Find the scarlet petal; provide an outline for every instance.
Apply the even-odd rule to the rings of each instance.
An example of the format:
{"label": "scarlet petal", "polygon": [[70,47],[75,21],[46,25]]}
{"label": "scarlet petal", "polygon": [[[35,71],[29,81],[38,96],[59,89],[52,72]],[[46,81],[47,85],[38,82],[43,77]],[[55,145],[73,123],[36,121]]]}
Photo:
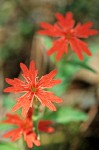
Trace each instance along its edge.
{"label": "scarlet petal", "polygon": [[22,110],[22,116],[25,117],[26,117],[26,116],[28,112],[30,107],[31,107],[33,101],[33,97],[32,99],[27,100],[25,104],[23,105]]}
{"label": "scarlet petal", "polygon": [[24,77],[27,82],[30,82],[31,81],[30,76],[29,70],[28,69],[25,64],[21,63],[20,64],[20,68],[21,68],[23,72],[22,76]]}
{"label": "scarlet petal", "polygon": [[60,13],[56,13],[55,15],[56,19],[60,22],[64,22],[64,16]]}
{"label": "scarlet petal", "polygon": [[71,12],[67,12],[65,16],[65,19],[62,14],[58,13],[55,14],[56,17],[58,21],[57,23],[58,23],[60,27],[66,30],[66,29],[70,29],[73,28],[75,21],[73,19],[73,14]]}
{"label": "scarlet petal", "polygon": [[80,38],[88,38],[88,37],[99,33],[98,31],[94,29],[89,29],[92,27],[93,23],[92,22],[88,22],[84,24],[83,25],[79,24],[76,26],[74,30],[75,30],[75,36],[79,37]]}
{"label": "scarlet petal", "polygon": [[38,81],[37,86],[37,87],[46,88],[50,88],[57,84],[58,84],[62,81],[58,79],[53,79],[53,78],[56,74],[57,73],[56,69],[52,71],[48,74],[43,76],[42,76],[40,80]]}
{"label": "scarlet petal", "polygon": [[53,121],[47,120],[40,120],[38,124],[38,127],[39,131],[50,133],[54,132],[54,128],[52,126],[51,128],[52,122]]}
{"label": "scarlet petal", "polygon": [[54,27],[50,24],[45,22],[41,22],[43,23],[40,23],[40,26],[45,29],[52,29]]}
{"label": "scarlet petal", "polygon": [[47,26],[49,26],[45,23],[42,23],[45,25],[44,30],[42,30],[38,31],[39,34],[50,35],[48,36],[57,37],[63,37],[64,35],[64,30],[63,32],[57,23],[53,26],[49,24],[50,25],[49,29]]}
{"label": "scarlet petal", "polygon": [[26,90],[24,87],[25,87],[25,83],[19,79],[17,78],[12,79],[14,80],[6,78],[6,80],[9,84],[13,85],[12,86],[5,89],[4,88],[4,92],[17,92],[15,93],[19,92],[22,92]]}
{"label": "scarlet petal", "polygon": [[6,88],[2,91],[7,92],[15,92],[15,91],[13,87],[9,87],[7,88]]}
{"label": "scarlet petal", "polygon": [[43,22],[39,25],[44,29],[37,32],[40,34],[44,34],[45,35],[49,34],[49,36],[52,36],[53,34],[52,30],[55,28],[50,24]]}
{"label": "scarlet petal", "polygon": [[34,61],[32,61],[31,60],[29,69],[31,72],[35,72],[35,68]]}
{"label": "scarlet petal", "polygon": [[14,84],[14,80],[12,79],[7,78],[5,79],[8,84],[13,85]]}
{"label": "scarlet petal", "polygon": [[29,75],[33,86],[34,84],[35,86],[35,81],[37,74],[37,70],[35,70],[35,66],[34,61],[31,61],[30,64],[29,69],[30,75]]}
{"label": "scarlet petal", "polygon": [[[62,45],[66,44],[66,42],[62,37],[61,39],[54,41],[53,46],[47,53],[49,55],[53,54],[56,50],[58,54],[60,52],[61,55],[61,50],[60,50],[62,46],[64,47],[64,51],[65,51],[65,47]],[[62,53],[63,53],[63,52],[62,51]]]}
{"label": "scarlet petal", "polygon": [[65,18],[65,25],[70,28],[73,28],[75,21],[73,20],[73,16],[72,12],[67,12]]}
{"label": "scarlet petal", "polygon": [[18,140],[21,136],[21,129],[19,128],[12,130],[5,134],[4,133],[4,138],[8,138],[11,137],[11,140],[14,141]]}
{"label": "scarlet petal", "polygon": [[46,100],[48,99],[44,99],[44,95],[38,94],[37,97],[43,106],[45,106],[49,108],[50,110],[55,111],[56,111],[56,107],[51,103],[53,102]]}
{"label": "scarlet petal", "polygon": [[25,64],[21,63],[20,62],[20,67],[22,70],[24,74],[28,72],[28,69]]}
{"label": "scarlet petal", "polygon": [[91,56],[91,53],[89,49],[88,48],[86,43],[76,38],[74,38],[70,40],[70,43],[71,47],[77,54],[81,61],[82,60],[83,60],[82,52],[84,51],[88,56]]}
{"label": "scarlet petal", "polygon": [[28,111],[31,106],[32,101],[30,93],[28,93],[24,95],[18,99],[18,101],[12,109],[12,111],[16,111],[17,110],[21,107],[22,107],[22,116],[25,117],[26,117],[26,115]]}
{"label": "scarlet petal", "polygon": [[29,133],[31,134],[27,134],[24,140],[26,141],[29,148],[32,148],[34,143],[36,146],[40,146],[40,142],[37,138],[35,133]]}
{"label": "scarlet petal", "polygon": [[57,52],[56,59],[58,61],[61,59],[62,55],[66,52],[67,54],[68,48],[68,41],[64,40],[62,44],[61,45],[61,46]]}
{"label": "scarlet petal", "polygon": [[81,61],[82,60],[84,59],[82,54],[82,50],[78,42],[74,39],[74,38],[70,40],[70,44],[71,48],[75,51]]}
{"label": "scarlet petal", "polygon": [[78,41],[78,42],[82,49],[82,51],[84,51],[88,56],[92,56],[92,55],[89,49],[88,48],[87,44],[84,42],[78,39],[75,40]]}
{"label": "scarlet petal", "polygon": [[2,122],[2,123],[13,124],[20,125],[21,121],[20,117],[19,116],[15,114],[11,114],[7,113],[6,117],[9,118],[3,121]]}
{"label": "scarlet petal", "polygon": [[56,85],[61,83],[63,81],[59,79],[53,79],[50,83],[51,88],[52,87]]}
{"label": "scarlet petal", "polygon": [[62,102],[62,99],[58,98],[59,97],[54,96],[52,92],[39,91],[36,95],[37,97],[43,105],[47,106],[50,110],[55,111],[56,111],[56,109],[54,105],[51,103],[54,102],[58,103]]}

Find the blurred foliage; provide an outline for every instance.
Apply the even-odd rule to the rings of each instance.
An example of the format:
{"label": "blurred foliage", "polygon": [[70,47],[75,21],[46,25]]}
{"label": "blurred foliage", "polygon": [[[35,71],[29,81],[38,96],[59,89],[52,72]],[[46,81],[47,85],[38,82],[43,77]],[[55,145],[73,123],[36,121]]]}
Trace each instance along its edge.
{"label": "blurred foliage", "polygon": [[4,0],[0,1],[0,60],[4,60],[3,61],[10,56],[14,54],[16,54],[16,57],[18,57],[20,51],[24,50],[26,41],[33,35],[33,30],[34,30],[32,22],[32,18],[30,21],[28,14],[24,13],[24,5],[22,9],[20,5],[20,1],[16,0],[17,1],[9,0],[2,1]]}
{"label": "blurred foliage", "polygon": [[67,5],[66,10],[67,11],[72,11],[74,13],[74,17],[76,20],[76,22],[83,22],[81,23],[88,21],[93,21],[95,27],[99,29],[99,0],[73,0],[72,2]]}
{"label": "blurred foliage", "polygon": [[12,126],[8,124],[4,124],[0,123],[0,131],[4,131],[8,129],[8,128]]}
{"label": "blurred foliage", "polygon": [[93,72],[96,73],[95,70],[94,70],[90,67],[84,62],[83,62],[72,60],[67,61],[69,60],[65,61],[60,61],[57,65],[58,74],[57,74],[56,78],[60,78],[62,81],[62,83],[61,84],[57,86],[52,88],[52,90],[57,94],[55,95],[60,95],[64,93],[68,87],[71,82],[72,79],[74,74],[80,69],[83,68]]}
{"label": "blurred foliage", "polygon": [[54,112],[48,113],[50,114],[45,114],[44,117],[45,119],[49,118],[47,119],[57,122],[55,123],[66,124],[73,122],[77,122],[86,121],[88,119],[87,114],[79,110],[75,109],[71,107],[65,107],[61,106],[63,107],[58,108],[56,112],[52,113]]}
{"label": "blurred foliage", "polygon": [[7,1],[7,0],[4,2],[1,0],[0,5],[0,25],[2,26],[6,24],[4,23],[8,23],[7,22],[10,18],[10,17],[12,14],[15,8],[15,4],[14,1]]}
{"label": "blurred foliage", "polygon": [[[8,110],[6,111],[11,113],[12,108],[16,103],[15,97],[11,96],[13,95],[4,94],[2,95],[3,101],[3,107],[7,109]],[[19,111],[18,109],[16,113],[20,116],[21,116],[21,109],[19,109]],[[1,126],[1,128],[2,128],[2,127]]]}
{"label": "blurred foliage", "polygon": [[3,94],[2,98],[3,96],[3,107],[7,108],[8,111],[11,111],[12,108],[16,102],[14,98],[10,95],[7,95]]}
{"label": "blurred foliage", "polygon": [[18,146],[17,148],[15,144],[11,143],[4,142],[0,142],[0,150],[19,150]]}

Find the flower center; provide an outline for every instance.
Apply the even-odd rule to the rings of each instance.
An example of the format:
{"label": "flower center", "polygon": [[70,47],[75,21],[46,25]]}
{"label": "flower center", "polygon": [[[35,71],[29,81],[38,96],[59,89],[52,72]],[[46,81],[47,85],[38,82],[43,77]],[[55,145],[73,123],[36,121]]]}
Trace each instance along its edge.
{"label": "flower center", "polygon": [[28,119],[26,119],[23,124],[23,129],[25,130],[30,128],[31,130],[32,126],[32,122]]}
{"label": "flower center", "polygon": [[31,87],[32,92],[36,92],[36,87]]}
{"label": "flower center", "polygon": [[70,39],[71,35],[69,32],[67,35],[66,33],[66,38],[69,39]]}

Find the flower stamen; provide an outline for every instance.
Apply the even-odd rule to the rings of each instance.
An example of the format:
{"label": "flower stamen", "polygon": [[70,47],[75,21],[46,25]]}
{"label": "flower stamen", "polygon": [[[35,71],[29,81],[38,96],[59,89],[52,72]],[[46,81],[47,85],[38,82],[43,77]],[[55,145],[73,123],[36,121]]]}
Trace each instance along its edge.
{"label": "flower stamen", "polygon": [[32,86],[31,89],[33,93],[36,92],[37,89],[35,89],[37,88]]}

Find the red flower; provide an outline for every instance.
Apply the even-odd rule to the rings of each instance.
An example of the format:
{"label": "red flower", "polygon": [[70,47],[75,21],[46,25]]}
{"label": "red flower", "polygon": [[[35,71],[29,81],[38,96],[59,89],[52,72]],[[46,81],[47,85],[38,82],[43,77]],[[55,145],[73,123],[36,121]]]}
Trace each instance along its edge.
{"label": "red flower", "polygon": [[27,117],[25,120],[20,118],[18,115],[12,114],[7,114],[7,119],[2,122],[5,123],[14,125],[18,126],[16,128],[12,130],[5,134],[4,135],[5,138],[7,138],[11,137],[11,140],[14,141],[18,140],[23,134],[24,138],[24,142],[25,140],[29,148],[33,147],[33,144],[37,145],[35,146],[40,146],[40,143],[38,139],[37,138],[36,134],[33,130],[33,124],[31,119]]}
{"label": "red flower", "polygon": [[[5,138],[7,138],[11,137],[11,140],[14,141],[18,140],[23,134],[24,140],[30,148],[34,146],[33,145],[34,143],[37,147],[38,146],[40,145],[40,141],[37,138],[36,133],[32,130],[36,128],[35,127],[33,124],[32,118],[33,112],[33,108],[30,108],[27,114],[26,119],[21,119],[18,115],[14,114],[9,114],[5,115],[7,116],[7,119],[1,122],[4,123],[5,123],[17,126],[15,127],[16,128],[12,130],[5,134],[4,135]],[[52,123],[52,121],[48,120],[40,120],[38,123],[38,130],[44,132],[50,133],[54,132],[54,129],[55,128],[51,127]]]}
{"label": "red flower", "polygon": [[88,38],[88,37],[96,34],[99,33],[99,32],[91,28],[93,24],[92,22],[88,22],[82,25],[79,23],[75,28],[74,25],[75,21],[73,20],[73,16],[71,12],[67,12],[65,16],[65,17],[61,14],[60,13],[56,13],[55,16],[57,20],[57,22],[53,25],[43,22],[41,23],[41,27],[44,29],[37,32],[40,34],[47,35],[53,37],[57,38],[56,39],[53,43],[53,47],[48,51],[48,55],[50,55],[54,53],[56,51],[57,53],[56,58],[57,62],[61,58],[63,54],[68,52],[68,45],[70,44],[71,49],[77,54],[80,60],[83,60],[83,57],[82,52],[84,51],[87,55],[91,56],[91,53],[88,47],[87,43],[84,42],[79,39],[80,38]]}
{"label": "red flower", "polygon": [[38,129],[39,131],[44,132],[50,133],[54,132],[54,128],[52,126],[51,128],[52,122],[53,121],[47,120],[40,120],[38,124]]}
{"label": "red flower", "polygon": [[62,102],[62,100],[54,95],[53,92],[45,91],[46,88],[51,88],[55,85],[60,83],[62,81],[58,79],[53,79],[57,72],[56,70],[51,71],[49,74],[42,76],[38,81],[37,74],[37,70],[35,70],[34,62],[32,61],[30,64],[29,70],[25,65],[26,64],[20,63],[20,66],[23,72],[22,76],[24,77],[25,81],[21,81],[21,80],[17,78],[11,79],[6,78],[6,82],[12,86],[7,88],[3,91],[6,92],[14,92],[18,93],[21,92],[25,92],[25,94],[19,98],[16,100],[18,100],[16,104],[15,105],[12,110],[15,111],[22,107],[22,116],[26,117],[27,111],[28,113],[29,108],[31,108],[33,104],[33,102],[35,98],[39,100],[40,101],[42,105],[47,106],[50,110],[55,111],[56,109],[54,105],[51,103],[54,102],[58,103]]}

